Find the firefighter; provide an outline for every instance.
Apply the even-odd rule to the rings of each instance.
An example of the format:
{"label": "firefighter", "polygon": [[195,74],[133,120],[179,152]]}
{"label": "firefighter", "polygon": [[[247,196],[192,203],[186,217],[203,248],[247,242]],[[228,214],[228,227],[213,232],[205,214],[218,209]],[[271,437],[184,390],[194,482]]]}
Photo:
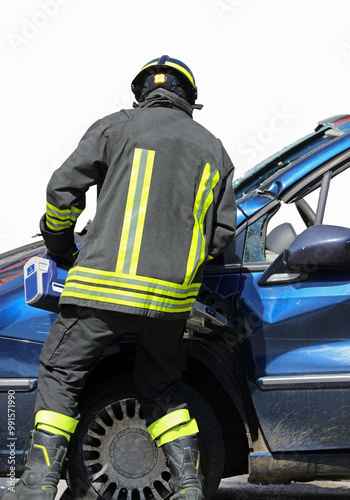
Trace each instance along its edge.
{"label": "firefighter", "polygon": [[[132,90],[138,102],[132,110],[123,110],[99,120],[90,127],[73,153],[52,176],[48,184],[46,212],[39,224],[49,254],[70,268],[60,301],[60,314],[53,324],[40,356],[40,368],[35,415],[35,428],[32,432],[26,468],[14,492],[6,491],[4,499],[54,499],[70,439],[79,421],[78,400],[88,374],[107,346],[117,337],[125,333],[134,334],[136,339],[135,386],[150,435],[164,451],[171,474],[172,499],[203,500],[196,421],[190,414],[179,387],[184,361],[182,338],[186,321],[201,285],[204,265],[207,259],[217,257],[234,237],[236,210],[232,182],[234,168],[221,142],[192,118],[197,92],[194,75],[183,62],[165,55],[147,63],[132,82]],[[99,186],[96,214],[78,254],[73,233],[77,218],[85,208],[85,192],[93,185]]]}

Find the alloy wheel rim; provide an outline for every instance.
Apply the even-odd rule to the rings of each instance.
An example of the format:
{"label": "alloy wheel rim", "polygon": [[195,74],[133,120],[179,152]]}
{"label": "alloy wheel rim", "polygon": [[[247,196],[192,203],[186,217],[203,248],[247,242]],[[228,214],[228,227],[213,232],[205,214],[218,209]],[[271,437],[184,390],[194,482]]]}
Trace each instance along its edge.
{"label": "alloy wheel rim", "polygon": [[83,463],[86,476],[96,493],[107,500],[162,500],[171,494],[170,488],[168,483],[170,476],[166,463],[164,454],[151,438],[147,431],[145,421],[140,413],[140,405],[135,398],[127,398],[107,405],[99,411],[89,422],[87,431],[84,437],[82,449],[83,453]]}

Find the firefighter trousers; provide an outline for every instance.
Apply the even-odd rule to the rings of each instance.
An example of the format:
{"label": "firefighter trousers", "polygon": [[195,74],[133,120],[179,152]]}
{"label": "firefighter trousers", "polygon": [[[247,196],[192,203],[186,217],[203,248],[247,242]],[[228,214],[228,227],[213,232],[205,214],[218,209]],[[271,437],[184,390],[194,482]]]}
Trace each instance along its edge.
{"label": "firefighter trousers", "polygon": [[185,357],[182,340],[186,320],[163,320],[140,316],[65,305],[52,326],[40,356],[40,366],[37,397],[35,411],[48,410],[79,419],[78,403],[80,394],[89,374],[100,358],[105,349],[118,337],[123,334],[133,334],[136,341],[136,357],[134,371],[134,380],[138,399],[141,404],[147,426],[177,408],[186,406],[179,385],[181,378],[181,373],[185,366]]}

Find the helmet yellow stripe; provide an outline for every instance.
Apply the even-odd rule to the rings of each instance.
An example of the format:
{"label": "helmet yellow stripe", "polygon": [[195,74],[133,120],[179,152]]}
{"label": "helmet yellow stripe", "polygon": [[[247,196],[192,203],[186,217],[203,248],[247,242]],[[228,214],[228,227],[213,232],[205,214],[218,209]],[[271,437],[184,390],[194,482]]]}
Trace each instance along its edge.
{"label": "helmet yellow stripe", "polygon": [[[186,70],[183,66],[177,64],[169,61],[165,61],[165,66],[173,67],[175,69],[181,72],[190,80],[191,84],[195,87],[195,82],[193,77],[190,72]],[[157,66],[159,62],[160,61],[156,60],[146,65],[141,69],[139,73],[140,73],[146,69],[153,66]]]}
{"label": "helmet yellow stripe", "polygon": [[[197,89],[194,77],[190,69],[180,60],[171,58],[167,55],[164,55],[159,58],[154,59],[145,64],[132,82],[131,85],[132,90],[138,102],[145,99],[145,94],[143,93],[144,85],[146,78],[158,72],[170,73],[179,79],[181,85],[184,89],[185,93],[185,99],[191,104],[193,104],[197,98]],[[148,85],[146,90],[149,90]],[[159,84],[161,82],[155,82]]]}
{"label": "helmet yellow stripe", "polygon": [[195,87],[195,82],[193,77],[186,69],[179,65],[175,63],[169,61],[165,61],[165,66],[169,66],[174,68],[186,75],[194,87]]}
{"label": "helmet yellow stripe", "polygon": [[153,62],[149,64],[148,64],[141,68],[141,71],[140,69],[139,74],[141,73],[146,69],[150,67],[158,65],[157,64],[157,62]]}

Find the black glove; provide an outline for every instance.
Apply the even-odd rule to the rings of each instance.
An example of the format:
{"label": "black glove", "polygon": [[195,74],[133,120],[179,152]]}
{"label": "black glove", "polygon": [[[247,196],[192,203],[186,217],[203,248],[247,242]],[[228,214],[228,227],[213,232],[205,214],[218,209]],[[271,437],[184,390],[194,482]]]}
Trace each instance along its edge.
{"label": "black glove", "polygon": [[51,259],[56,262],[59,267],[65,269],[69,269],[73,266],[78,255],[79,251],[77,248],[76,251],[67,252],[63,254],[56,254],[47,249],[47,251],[46,255]]}
{"label": "black glove", "polygon": [[74,225],[73,225],[66,229],[59,231],[51,231],[47,228],[46,221],[46,215],[44,214],[40,220],[40,230],[47,248],[47,254],[53,257],[53,258],[60,266],[69,268],[73,265],[78,253],[78,250],[74,241]]}

